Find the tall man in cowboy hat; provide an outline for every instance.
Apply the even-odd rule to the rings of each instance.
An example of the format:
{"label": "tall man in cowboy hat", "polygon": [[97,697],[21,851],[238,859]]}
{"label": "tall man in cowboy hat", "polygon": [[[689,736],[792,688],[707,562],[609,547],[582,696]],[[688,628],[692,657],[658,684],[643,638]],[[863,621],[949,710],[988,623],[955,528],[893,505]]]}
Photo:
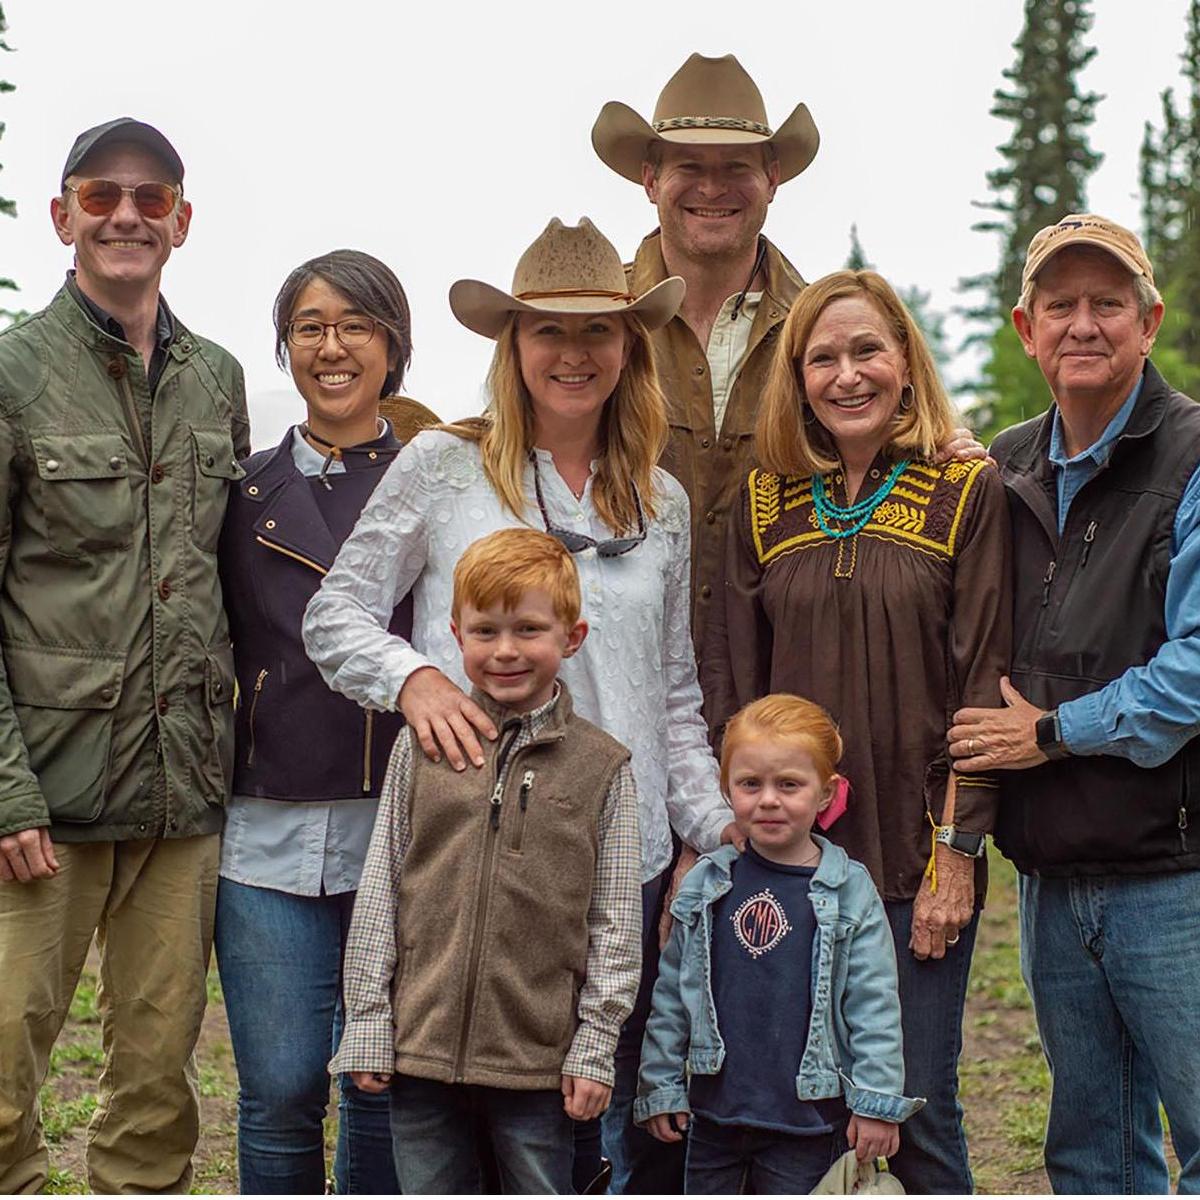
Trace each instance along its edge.
{"label": "tall man in cowboy hat", "polygon": [[46,309],[0,335],[0,493],[4,498],[0,575],[0,1193],[36,1192],[48,1178],[37,1096],[94,934],[99,938],[105,1061],[86,1154],[89,1186],[95,1192],[187,1192],[199,1122],[192,1056],[204,1008],[221,830],[232,752],[233,665],[214,554],[229,488],[249,447],[242,369],[224,350],[185,329],[158,294],[162,266],[187,237],[192,207],[182,196],[183,164],[167,138],[149,125],[124,117],[81,133],[68,155],[51,213],[58,238],[74,250],[74,270]]}
{"label": "tall man in cowboy hat", "polygon": [[[667,400],[670,434],[661,464],[681,482],[689,496],[692,520],[692,635],[697,650],[703,645],[704,625],[714,587],[720,586],[726,521],[752,464],[752,435],[777,333],[804,282],[789,260],[760,233],[777,186],[803,172],[816,154],[820,138],[806,106],[801,103],[776,131],[769,126],[760,91],[733,54],[712,58],[693,53],[662,89],[651,124],[623,102],[605,103],[591,133],[598,156],[620,175],[642,186],[658,212],[659,228],[644,239],[626,271],[629,291],[637,294],[671,276],[682,276],[688,288],[679,314],[652,335],[660,379]],[[664,1145],[631,1124],[642,1031],[649,1011],[650,989],[645,987],[621,1036],[613,1103],[604,1118],[604,1148],[613,1160],[613,1192],[681,1192],[683,1184],[683,1143]],[[644,949],[648,960],[657,962],[656,934]],[[695,857],[686,850],[675,881]]]}
{"label": "tall man in cowboy hat", "polygon": [[619,174],[643,187],[658,213],[659,228],[643,240],[628,271],[630,290],[637,293],[674,274],[686,280],[687,292],[680,314],[654,336],[659,372],[668,403],[671,436],[661,464],[683,483],[692,505],[693,629],[694,644],[700,649],[712,590],[719,582],[726,521],[751,466],[753,430],[777,332],[804,283],[796,268],[760,233],[777,187],[805,171],[817,152],[820,137],[806,105],[800,103],[777,129],[770,128],[760,91],[733,54],[712,58],[693,53],[662,89],[651,124],[623,102],[605,103],[591,133],[598,157]]}
{"label": "tall man in cowboy hat", "polygon": [[1046,414],[1002,433],[992,447],[1009,493],[1014,540],[1015,596],[1012,682],[1002,681],[1006,709],[962,709],[950,731],[950,749],[962,771],[1005,769],[995,839],[1020,870],[1021,964],[1054,1080],[1044,1153],[1055,1192],[1167,1192],[1159,1103],[1165,1107],[1180,1165],[1179,1194],[1200,1193],[1200,730],[1200,406],[1171,388],[1147,358],[1164,312],[1148,258],[1135,235],[1103,217],[1078,213],[1040,231],[1030,243],[1013,324],[1049,384],[1055,402]]}

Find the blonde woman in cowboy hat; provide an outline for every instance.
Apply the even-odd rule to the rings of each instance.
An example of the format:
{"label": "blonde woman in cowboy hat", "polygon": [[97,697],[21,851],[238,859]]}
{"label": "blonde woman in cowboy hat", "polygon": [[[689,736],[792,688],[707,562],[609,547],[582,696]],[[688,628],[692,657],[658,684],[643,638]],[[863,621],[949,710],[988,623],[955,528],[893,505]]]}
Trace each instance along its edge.
{"label": "blonde woman in cowboy hat", "polygon": [[[470,771],[483,762],[479,739],[497,737],[496,727],[463,690],[466,681],[449,620],[453,568],[466,545],[491,530],[522,524],[549,531],[576,555],[590,635],[562,670],[578,712],[629,747],[639,796],[644,913],[598,913],[600,920],[642,920],[645,958],[639,1005],[643,1022],[659,954],[654,924],[672,857],[672,831],[703,852],[734,833],[702,719],[688,615],[689,531],[687,499],[679,483],[655,465],[666,438],[666,423],[648,335],[677,312],[685,288],[671,277],[637,295],[627,293],[620,258],[586,217],[574,228],[554,219],[518,262],[511,293],[468,279],[451,288],[451,307],[462,324],[497,343],[488,378],[490,405],[484,418],[420,434],[402,451],[375,493],[308,610],[304,625],[305,647],[330,685],[370,708],[402,711],[428,754]],[[412,589],[415,620],[411,642],[389,634],[385,625],[397,599]],[[637,1028],[622,1040],[632,1051],[624,1093],[632,1105],[641,1035]],[[347,996],[351,1015],[344,1046],[356,1036],[352,994]]]}
{"label": "blonde woman in cowboy hat", "polygon": [[945,732],[947,717],[967,695],[995,705],[1010,653],[1011,611],[1008,511],[999,474],[987,461],[934,463],[934,449],[949,436],[955,416],[923,336],[890,284],[873,271],[840,271],[805,288],[785,324],[759,416],[756,441],[763,468],[749,471],[727,538],[724,588],[713,608],[703,669],[706,712],[716,731],[744,704],[770,692],[794,692],[820,703],[836,720],[845,746],[841,770],[852,786],[847,811],[831,826],[830,837],[871,871],[891,925],[899,968],[906,1092],[928,1102],[901,1130],[900,1149],[888,1162],[909,1193],[971,1193],[972,1180],[956,1095],[963,1006],[986,875],[985,840],[992,827],[997,795],[995,778],[977,773],[950,777]]}

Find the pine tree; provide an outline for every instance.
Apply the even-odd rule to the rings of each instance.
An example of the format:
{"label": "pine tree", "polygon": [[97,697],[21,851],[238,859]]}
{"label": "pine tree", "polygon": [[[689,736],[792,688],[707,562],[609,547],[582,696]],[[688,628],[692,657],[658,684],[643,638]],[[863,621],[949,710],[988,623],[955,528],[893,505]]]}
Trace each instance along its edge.
{"label": "pine tree", "polygon": [[1103,157],[1090,149],[1086,135],[1101,95],[1079,91],[1076,78],[1097,52],[1083,41],[1092,24],[1088,0],[1026,0],[1023,30],[1015,42],[1016,62],[1002,73],[1010,86],[995,89],[992,114],[1012,123],[1011,137],[999,150],[1005,164],[988,173],[987,181],[994,198],[980,205],[996,215],[973,226],[976,230],[1000,235],[1000,261],[994,272],[961,281],[964,288],[982,291],[983,299],[965,314],[988,327],[971,340],[985,342],[987,353],[975,413],[980,429],[987,435],[1046,408],[1049,394],[1035,364],[1023,365],[1024,352],[1009,325],[1009,311],[1019,298],[1021,273],[1026,250],[1036,231],[1069,213],[1086,210],[1086,182]]}
{"label": "pine tree", "polygon": [[1140,178],[1144,243],[1155,270],[1156,282],[1165,301],[1166,312],[1153,354],[1154,361],[1175,386],[1200,398],[1200,275],[1195,264],[1200,263],[1200,0],[1191,0],[1188,11],[1182,74],[1187,96],[1181,110],[1176,106],[1174,89],[1168,88],[1161,95],[1161,129],[1157,131],[1147,122],[1142,142]]}
{"label": "pine tree", "polygon": [[868,260],[860,241],[856,224],[852,223],[850,233],[850,251],[845,264],[845,269],[852,270],[874,269],[872,265]]}

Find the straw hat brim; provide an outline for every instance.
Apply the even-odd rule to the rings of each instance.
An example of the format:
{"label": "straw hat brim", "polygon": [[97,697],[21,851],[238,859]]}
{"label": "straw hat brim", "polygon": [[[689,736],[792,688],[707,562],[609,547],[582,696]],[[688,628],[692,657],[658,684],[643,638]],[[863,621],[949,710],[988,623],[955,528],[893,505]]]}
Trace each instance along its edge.
{"label": "straw hat brim", "polygon": [[660,134],[633,109],[617,100],[604,104],[592,130],[592,145],[602,161],[619,174],[635,183],[642,183],[642,167],[648,143],[724,145],[771,144],[778,157],[781,183],[794,178],[808,167],[817,153],[820,141],[819,134],[806,104],[800,103],[770,137],[747,131],[713,128],[682,128]]}
{"label": "straw hat brim", "polygon": [[478,280],[459,280],[452,285],[449,294],[450,307],[457,320],[467,328],[488,338],[497,338],[503,330],[511,314],[521,312],[548,314],[601,315],[622,314],[637,314],[648,329],[653,331],[667,324],[678,311],[683,299],[686,285],[681,277],[671,277],[654,286],[631,303],[595,297],[569,296],[538,298],[535,304],[523,301],[493,286]]}

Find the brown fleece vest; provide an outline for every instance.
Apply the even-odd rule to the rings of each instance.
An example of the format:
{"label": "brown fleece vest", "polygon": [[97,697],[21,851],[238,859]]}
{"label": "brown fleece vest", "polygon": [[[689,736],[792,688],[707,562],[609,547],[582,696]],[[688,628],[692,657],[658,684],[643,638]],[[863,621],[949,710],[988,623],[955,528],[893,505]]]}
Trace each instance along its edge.
{"label": "brown fleece vest", "polygon": [[[534,742],[516,751],[511,748],[517,729],[513,715],[485,703],[502,736],[494,743],[485,743],[486,766],[461,773],[416,754],[411,807],[412,842],[405,861],[398,906],[398,964],[392,988],[397,1071],[422,1078],[517,1089],[557,1089],[577,1022],[578,995],[584,979],[588,941],[587,921],[598,851],[600,818],[609,786],[629,753],[613,739],[574,713],[564,687],[549,724]],[[495,790],[504,763],[503,788]]]}

